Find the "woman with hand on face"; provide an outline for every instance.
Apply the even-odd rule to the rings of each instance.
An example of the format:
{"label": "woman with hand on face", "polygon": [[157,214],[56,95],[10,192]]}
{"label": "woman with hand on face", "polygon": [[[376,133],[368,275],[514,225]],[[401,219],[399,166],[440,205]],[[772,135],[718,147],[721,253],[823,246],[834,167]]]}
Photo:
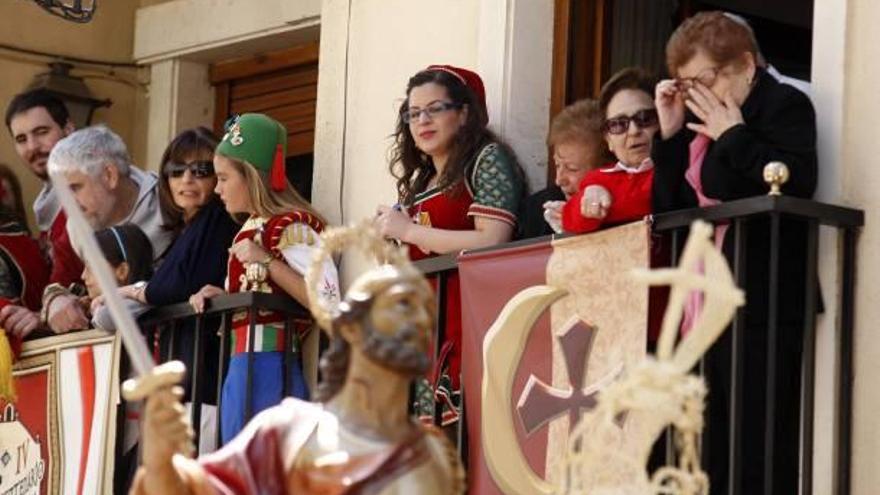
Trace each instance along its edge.
{"label": "woman with hand on face", "polygon": [[[196,312],[204,311],[208,299],[226,293],[255,291],[289,296],[307,308],[309,304],[303,277],[315,249],[320,246],[320,233],[325,225],[322,217],[292,187],[286,178],[285,165],[287,131],[282,124],[263,114],[243,114],[228,123],[225,136],[216,149],[214,163],[218,181],[215,189],[230,214],[244,221],[228,252],[228,273],[224,290],[214,285],[206,285],[189,298]],[[248,348],[253,350],[253,372],[251,384],[251,409],[254,414],[279,402],[286,394],[307,400],[309,395],[300,360],[299,341],[312,326],[310,321],[293,321],[292,342],[287,341],[285,329],[286,314],[260,310],[255,316],[254,342],[249,343],[251,310],[237,312],[232,316],[231,349],[232,354],[223,387],[220,417],[222,442],[226,443],[241,430],[245,423],[244,409],[247,395]],[[336,267],[329,261],[324,264],[322,296],[332,300],[339,297]],[[285,367],[285,352],[293,348],[292,366]],[[283,376],[287,368],[288,380]]]}
{"label": "woman with hand on face", "polygon": [[600,93],[599,107],[604,119],[602,130],[609,149],[616,158],[615,162],[587,173],[579,185],[578,192],[569,199],[562,208],[562,227],[565,232],[574,233],[592,232],[606,226],[638,220],[651,213],[651,190],[654,173],[654,167],[650,157],[653,138],[658,129],[657,116],[652,97],[654,81],[645,71],[635,68],[627,68],[618,72],[604,85]]}
{"label": "woman with hand on face", "polygon": [[[509,241],[516,227],[516,214],[525,189],[522,172],[509,148],[487,129],[488,119],[483,82],[477,73],[464,69],[445,65],[433,65],[411,77],[407,85],[406,98],[400,108],[391,156],[391,172],[397,181],[399,207],[379,206],[376,223],[382,234],[407,244],[413,260],[441,254],[485,247]],[[459,285],[457,275],[448,279],[446,342],[442,342],[441,359],[435,376],[439,376],[438,395],[451,406],[445,415],[446,423],[457,419],[455,408],[460,369],[460,336],[461,330]]]}
{"label": "woman with hand on face", "polygon": [[[653,191],[654,212],[715,205],[720,202],[767,194],[768,186],[762,177],[766,163],[779,160],[789,167],[790,179],[781,189],[784,194],[808,198],[814,193],[817,179],[816,133],[815,113],[809,99],[798,90],[771,77],[759,63],[758,48],[750,29],[722,12],[703,12],[685,21],[672,35],[666,46],[667,65],[674,78],[660,82],[655,90],[660,129],[652,155],[656,168]],[[804,322],[806,224],[785,218],[780,228],[779,304],[777,344],[775,406],[773,493],[797,493],[800,370],[802,350],[800,336]],[[744,224],[747,267],[744,342],[745,358],[743,383],[748,384],[750,399],[744,402],[741,436],[744,469],[740,485],[742,493],[762,493],[766,367],[770,239],[770,221],[765,217],[754,217]],[[707,355],[707,378],[714,393],[709,409],[709,429],[718,433],[712,435],[709,466],[714,486],[725,486],[727,475],[728,409],[731,334],[726,332]],[[725,225],[716,226],[715,241],[731,260],[734,237],[727,234]],[[700,303],[687,304],[682,328],[685,332],[698,314]]]}

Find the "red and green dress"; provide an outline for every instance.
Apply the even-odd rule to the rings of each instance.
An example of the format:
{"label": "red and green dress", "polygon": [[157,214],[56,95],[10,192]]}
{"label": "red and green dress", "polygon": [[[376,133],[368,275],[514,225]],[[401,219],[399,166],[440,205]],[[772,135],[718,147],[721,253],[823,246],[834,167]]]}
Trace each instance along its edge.
{"label": "red and green dress", "polygon": [[[284,329],[285,315],[276,311],[249,309],[233,314],[230,338],[231,355],[228,373],[224,382],[221,415],[221,438],[225,444],[245,425],[244,408],[247,386],[247,352],[249,345],[251,312],[256,311],[253,345],[254,361],[252,380],[252,410],[254,414],[279,402],[288,392],[283,390],[284,376],[284,351],[291,347],[294,351],[294,365],[288,370],[292,395],[308,400],[308,391],[299,358],[299,340],[312,326],[312,320],[300,318],[292,320],[293,342],[287,342]],[[321,243],[319,235],[323,228],[321,221],[307,212],[296,211],[268,218],[252,217],[246,221],[232,243],[250,239],[290,266],[301,275],[305,274],[314,251]],[[249,286],[243,264],[233,256],[229,256],[226,289],[228,293],[244,292],[253,290],[273,294],[288,294],[269,277],[256,288]],[[323,297],[334,300],[339,298],[337,271],[332,262],[325,263],[321,293]]]}
{"label": "red and green dress", "polygon": [[[492,143],[485,146],[471,165],[466,168],[464,180],[445,189],[431,188],[416,195],[413,203],[408,206],[408,214],[420,225],[446,230],[474,230],[476,217],[489,218],[507,223],[515,227],[517,210],[525,187],[513,160],[499,145]],[[441,402],[443,410],[443,424],[451,424],[459,419],[461,358],[461,304],[459,278],[456,271],[447,277],[446,294],[446,324],[444,341],[439,343],[440,348],[430,383],[426,380],[417,385],[417,409],[423,418],[433,417],[434,401]],[[409,245],[410,257],[413,261],[439,255],[433,252],[426,252],[416,245]]]}

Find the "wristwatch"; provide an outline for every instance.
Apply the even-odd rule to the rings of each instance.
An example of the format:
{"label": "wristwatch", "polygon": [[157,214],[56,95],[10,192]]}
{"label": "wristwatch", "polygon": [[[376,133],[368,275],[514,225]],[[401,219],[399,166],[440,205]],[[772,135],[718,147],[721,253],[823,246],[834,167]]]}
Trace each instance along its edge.
{"label": "wristwatch", "polygon": [[132,285],[135,291],[135,299],[140,302],[146,303],[145,297],[144,293],[147,285],[147,281],[141,281],[136,282]]}

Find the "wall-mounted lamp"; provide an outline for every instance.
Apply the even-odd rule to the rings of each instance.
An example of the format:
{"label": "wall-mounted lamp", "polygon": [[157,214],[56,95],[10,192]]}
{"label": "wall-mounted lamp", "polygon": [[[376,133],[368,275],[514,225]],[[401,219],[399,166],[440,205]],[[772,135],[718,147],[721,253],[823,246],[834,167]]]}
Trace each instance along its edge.
{"label": "wall-mounted lamp", "polygon": [[36,4],[52,14],[72,22],[85,23],[91,21],[97,8],[97,0],[33,0]]}
{"label": "wall-mounted lamp", "polygon": [[48,90],[64,102],[68,109],[72,122],[78,129],[90,125],[94,110],[101,107],[109,107],[113,102],[109,99],[96,99],[84,82],[82,78],[73,76],[69,73],[73,65],[60,61],[49,63],[50,71],[36,76],[26,90],[41,88]]}

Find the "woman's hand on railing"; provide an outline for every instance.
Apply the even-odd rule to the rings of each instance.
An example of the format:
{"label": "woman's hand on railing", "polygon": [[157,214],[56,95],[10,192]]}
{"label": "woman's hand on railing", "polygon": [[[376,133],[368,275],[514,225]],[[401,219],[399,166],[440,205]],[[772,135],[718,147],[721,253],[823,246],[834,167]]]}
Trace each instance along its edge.
{"label": "woman's hand on railing", "polygon": [[196,293],[189,297],[189,302],[193,309],[197,313],[203,313],[205,308],[205,301],[216,296],[225,294],[224,290],[218,287],[211,285],[206,285]]}

